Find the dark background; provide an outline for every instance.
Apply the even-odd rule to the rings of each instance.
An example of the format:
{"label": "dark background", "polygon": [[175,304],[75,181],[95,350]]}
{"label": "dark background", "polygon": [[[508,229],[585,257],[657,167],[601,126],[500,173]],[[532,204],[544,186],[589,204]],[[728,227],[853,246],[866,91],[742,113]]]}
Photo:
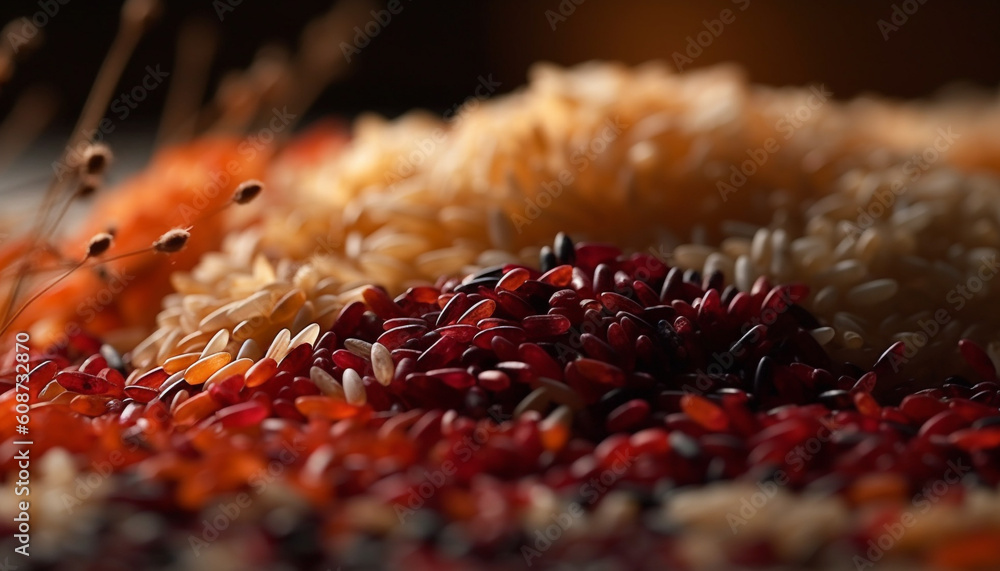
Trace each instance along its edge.
{"label": "dark background", "polygon": [[[544,12],[559,9],[560,0],[455,1],[401,0],[404,9],[352,60],[347,78],[327,89],[313,112],[352,115],[364,109],[394,115],[416,106],[443,112],[472,94],[480,75],[491,74],[505,93],[524,83],[529,64],[542,59],[568,65],[595,58],[637,63],[653,59],[671,60],[672,53],[684,51],[687,38],[705,30],[702,20],[718,18],[722,9],[733,8],[737,19],[694,60],[693,68],[730,60],[744,65],[752,81],[777,85],[822,82],[841,99],[869,92],[901,97],[931,96],[945,85],[964,82],[995,89],[1000,83],[1000,2],[963,3],[944,0],[911,0],[906,7],[920,6],[886,41],[876,22],[890,19],[902,0],[842,1],[752,1],[743,13],[729,0],[682,2],[648,0],[585,0],[553,31]],[[178,28],[187,17],[197,14],[219,27],[222,42],[213,63],[215,79],[226,70],[244,67],[262,42],[276,39],[293,47],[303,23],[330,7],[330,0],[286,2],[243,0],[219,22],[211,0],[167,0],[165,11],[136,52],[119,86],[137,85],[149,63],[171,70]],[[120,0],[69,0],[44,28],[47,42],[20,65],[11,83],[0,92],[0,114],[7,113],[16,92],[36,83],[51,86],[61,102],[56,124],[48,132],[62,136],[73,122],[116,27]],[[159,115],[167,89],[157,89],[114,136],[150,128]],[[39,11],[36,1],[5,0],[0,8],[0,22]]]}

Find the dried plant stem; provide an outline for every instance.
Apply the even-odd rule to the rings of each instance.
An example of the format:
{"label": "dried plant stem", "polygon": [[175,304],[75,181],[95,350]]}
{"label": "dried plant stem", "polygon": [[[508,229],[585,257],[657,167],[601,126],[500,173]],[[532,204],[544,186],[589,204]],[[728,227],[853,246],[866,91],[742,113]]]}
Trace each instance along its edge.
{"label": "dried plant stem", "polygon": [[83,259],[72,267],[49,284],[37,292],[24,302],[10,318],[5,320],[4,325],[0,331],[0,335],[4,334],[10,326],[23,312],[33,302],[50,290],[56,285],[84,265],[88,258]]}
{"label": "dried plant stem", "polygon": [[[152,0],[127,0],[122,10],[121,24],[96,77],[77,123],[72,132],[65,150],[60,159],[65,165],[73,149],[86,139],[86,134],[96,127],[113,95],[113,91],[136,45],[143,34],[146,22],[158,5]],[[63,186],[62,181],[56,176],[50,182],[30,233],[29,246],[26,256],[20,261],[18,273],[4,305],[3,320],[7,322],[27,275],[31,255],[43,235],[47,220]]]}
{"label": "dried plant stem", "polygon": [[172,142],[187,140],[192,136],[195,130],[200,107],[205,92],[211,65],[218,41],[216,28],[201,20],[189,20],[182,28],[178,38],[174,76],[170,84],[156,139],[157,147]]}

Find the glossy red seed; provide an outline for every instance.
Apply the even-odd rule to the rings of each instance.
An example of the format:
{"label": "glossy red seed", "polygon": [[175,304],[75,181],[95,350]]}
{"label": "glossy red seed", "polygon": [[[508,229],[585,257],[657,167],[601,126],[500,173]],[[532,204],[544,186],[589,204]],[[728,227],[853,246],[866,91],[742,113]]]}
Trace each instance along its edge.
{"label": "glossy red seed", "polygon": [[611,346],[606,343],[596,336],[589,333],[585,333],[580,336],[580,339],[583,351],[590,357],[597,360],[605,362],[616,362],[617,356]]}
{"label": "glossy red seed", "polygon": [[572,277],[572,265],[562,265],[554,268],[543,274],[538,281],[544,283],[562,287],[568,285]]}
{"label": "glossy red seed", "polygon": [[600,294],[599,298],[603,306],[613,313],[623,311],[637,315],[642,313],[643,307],[634,301],[617,293],[611,292],[605,292]]}
{"label": "glossy red seed", "polygon": [[854,405],[860,413],[870,418],[878,418],[881,414],[881,409],[875,399],[871,394],[860,392],[853,395]]}
{"label": "glossy red seed", "polygon": [[307,420],[297,409],[293,401],[286,399],[276,399],[272,404],[272,406],[274,413],[283,418],[303,422]]}
{"label": "glossy red seed", "polygon": [[502,326],[483,330],[474,337],[473,342],[477,347],[488,349],[491,347],[490,343],[496,337],[502,338],[516,346],[527,340],[527,333],[521,327]]}
{"label": "glossy red seed", "polygon": [[538,376],[536,371],[529,365],[523,362],[510,360],[512,361],[502,361],[497,363],[496,368],[504,372],[512,381],[526,384],[530,383]]}
{"label": "glossy red seed", "polygon": [[585,268],[594,268],[599,264],[611,262],[618,258],[621,254],[621,250],[617,247],[612,245],[595,243],[581,243],[576,245],[576,261],[577,265]]}
{"label": "glossy red seed", "polygon": [[478,384],[484,389],[494,392],[504,391],[510,387],[511,381],[508,375],[502,371],[496,370],[481,371],[478,376]]}
{"label": "glossy red seed", "polygon": [[436,331],[443,336],[453,337],[458,343],[470,343],[477,333],[479,333],[479,328],[473,325],[463,325],[455,325],[447,326],[437,329]]}
{"label": "glossy red seed", "polygon": [[518,326],[520,322],[499,318],[487,318],[478,321],[474,326],[479,330],[489,329],[489,328],[505,326]]}
{"label": "glossy red seed", "polygon": [[315,345],[318,350],[325,350],[331,352],[335,349],[338,343],[337,335],[332,331],[327,331],[320,336]]}
{"label": "glossy red seed", "polygon": [[500,291],[498,294],[498,302],[501,308],[516,319],[522,319],[531,315],[535,314],[535,310],[525,299],[514,293],[507,291]]}
{"label": "glossy red seed", "polygon": [[158,389],[169,376],[169,374],[161,367],[157,367],[139,376],[133,384],[139,386]]}
{"label": "glossy red seed", "polygon": [[531,276],[530,272],[524,268],[514,268],[504,274],[495,287],[496,292],[505,291],[514,291],[530,278]]}
{"label": "glossy red seed", "polygon": [[[363,302],[355,301],[342,308],[335,322],[332,330],[336,339],[345,339],[351,337],[351,333],[355,332],[361,322],[366,309]],[[332,349],[333,347],[326,347]]]}
{"label": "glossy red seed", "polygon": [[435,288],[427,286],[418,286],[410,288],[405,292],[404,296],[408,299],[421,304],[435,304],[440,292]]}
{"label": "glossy red seed", "polygon": [[339,367],[343,369],[347,369],[364,370],[368,363],[365,359],[345,349],[338,349],[332,353],[331,358],[334,363]]}
{"label": "glossy red seed", "polygon": [[922,424],[925,421],[949,408],[947,403],[926,395],[908,395],[902,399],[899,408],[907,417]]}
{"label": "glossy red seed", "polygon": [[958,343],[959,350],[963,358],[981,378],[987,381],[996,381],[997,377],[996,368],[989,356],[978,344],[969,339],[961,339]]}
{"label": "glossy red seed", "polygon": [[453,324],[471,307],[472,303],[468,298],[467,294],[463,293],[456,293],[445,304],[442,308],[441,312],[436,321],[436,326],[440,327]]}
{"label": "glossy red seed", "polygon": [[113,390],[117,391],[119,395],[124,387],[126,380],[124,376],[117,369],[109,368],[103,368],[98,374],[99,377],[109,382],[113,386]]}
{"label": "glossy red seed", "polygon": [[648,417],[650,412],[650,406],[646,401],[638,399],[634,399],[623,404],[611,411],[608,415],[605,426],[609,433],[630,431],[642,425]]}
{"label": "glossy red seed", "polygon": [[561,315],[546,314],[526,317],[521,322],[521,326],[527,332],[528,336],[537,339],[558,336],[568,331],[571,327],[571,323],[569,319]]}
{"label": "glossy red seed", "polygon": [[637,456],[646,454],[657,455],[665,455],[670,450],[669,435],[666,431],[660,428],[649,428],[637,432],[630,437],[629,442],[633,451]]}
{"label": "glossy red seed", "polygon": [[243,375],[234,375],[214,384],[207,390],[215,402],[222,406],[228,406],[241,402],[240,391],[244,384],[244,380]]}
{"label": "glossy red seed", "polygon": [[426,370],[437,369],[445,367],[451,363],[459,357],[465,348],[452,337],[442,336],[417,358],[417,367]]}
{"label": "glossy red seed", "polygon": [[308,343],[302,343],[289,351],[279,364],[278,369],[279,372],[287,372],[293,374],[298,374],[306,371],[312,362],[313,349]]}
{"label": "glossy red seed", "polygon": [[991,416],[997,413],[997,409],[992,407],[963,398],[952,398],[947,403],[949,408],[966,420],[972,422],[982,418]]}
{"label": "glossy red seed", "polygon": [[474,304],[461,315],[456,323],[466,325],[476,325],[479,321],[490,317],[496,309],[496,303],[491,299],[484,299]]}
{"label": "glossy red seed", "polygon": [[391,351],[401,346],[410,339],[419,337],[428,331],[428,326],[424,322],[419,324],[412,324],[399,326],[386,331],[377,338],[377,342],[381,344]]}
{"label": "glossy red seed", "polygon": [[86,359],[79,367],[79,371],[91,375],[96,375],[103,369],[107,368],[108,366],[106,359],[102,356],[98,354],[94,354]]}
{"label": "glossy red seed", "polygon": [[984,449],[988,449],[1000,447],[1000,427],[991,427],[993,428],[971,429],[960,430],[951,434],[948,439],[950,444],[967,451],[972,451]]}
{"label": "glossy red seed", "polygon": [[236,429],[257,426],[270,415],[270,408],[267,404],[256,399],[226,407],[217,412],[216,417],[222,426],[229,429]]}
{"label": "glossy red seed", "polygon": [[89,374],[78,371],[62,371],[55,376],[55,380],[67,390],[85,395],[101,395],[106,393],[112,388],[112,384],[106,380],[94,375]]}
{"label": "glossy red seed", "polygon": [[124,394],[138,403],[147,403],[151,401],[159,395],[159,393],[156,388],[148,387],[136,384],[124,387]]}
{"label": "glossy red seed", "polygon": [[860,392],[868,393],[872,393],[876,385],[877,379],[877,375],[873,372],[868,372],[863,375],[854,385],[849,392],[853,395]]}
{"label": "glossy red seed", "polygon": [[497,359],[506,361],[518,359],[518,346],[503,337],[497,336],[490,339],[490,350],[496,355]]}
{"label": "glossy red seed", "polygon": [[587,358],[581,358],[567,364],[566,369],[567,376],[572,370],[583,378],[591,382],[612,387],[619,387],[624,386],[626,379],[625,373],[619,368],[611,364]]}
{"label": "glossy red seed", "polygon": [[477,379],[463,368],[446,368],[428,371],[427,375],[437,379],[451,387],[457,389],[465,389],[474,385]]}
{"label": "glossy red seed", "polygon": [[416,325],[425,327],[429,327],[427,321],[421,318],[392,318],[394,319],[385,320],[382,325],[383,331],[388,331],[395,328],[412,325]]}
{"label": "glossy red seed", "polygon": [[406,317],[401,309],[385,291],[377,287],[369,286],[362,291],[362,296],[364,300],[374,313],[384,320],[393,318]]}
{"label": "glossy red seed", "polygon": [[967,427],[970,422],[951,410],[946,410],[927,420],[920,428],[918,435],[924,438],[929,438],[933,436],[946,436],[962,428]]}
{"label": "glossy red seed", "polygon": [[637,280],[633,280],[631,286],[635,296],[641,304],[648,307],[655,306],[660,304],[660,295],[655,291],[645,282]]}
{"label": "glossy red seed", "polygon": [[[634,326],[625,325],[618,323],[611,323],[607,330],[607,338],[608,344],[620,357],[630,354],[634,345],[634,335],[638,333]],[[625,327],[630,327],[633,331],[628,333]],[[625,321],[626,324],[630,322]]]}
{"label": "glossy red seed", "polygon": [[700,425],[708,430],[717,431],[722,431],[727,429],[729,425],[729,421],[725,412],[717,405],[706,398],[699,395],[691,394],[686,394],[680,400],[680,406],[683,412]]}
{"label": "glossy red seed", "polygon": [[527,363],[539,377],[544,377],[558,380],[562,378],[563,372],[563,367],[542,348],[538,345],[533,343],[523,343],[517,348],[518,360]]}

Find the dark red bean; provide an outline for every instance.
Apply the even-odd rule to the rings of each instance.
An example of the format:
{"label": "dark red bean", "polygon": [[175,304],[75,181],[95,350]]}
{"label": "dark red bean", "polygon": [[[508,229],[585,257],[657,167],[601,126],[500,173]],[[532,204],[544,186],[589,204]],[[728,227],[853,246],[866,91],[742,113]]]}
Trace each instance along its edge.
{"label": "dark red bean", "polygon": [[229,429],[234,429],[245,428],[259,425],[265,419],[270,415],[270,407],[265,401],[254,399],[249,401],[226,407],[216,413],[216,417],[222,426]]}
{"label": "dark red bean", "polygon": [[278,365],[278,372],[284,371],[293,374],[298,374],[306,371],[312,362],[313,348],[308,343],[303,343],[290,350]]}
{"label": "dark red bean", "polygon": [[[460,357],[465,348],[452,337],[442,336],[429,347],[417,360],[417,367],[426,370],[437,369],[445,367]],[[494,331],[497,329],[487,330]]]}
{"label": "dark red bean", "polygon": [[605,425],[608,433],[624,432],[633,430],[639,427],[645,422],[649,415],[650,411],[650,406],[646,401],[639,399],[633,399],[617,407],[609,413]]}
{"label": "dark red bean", "polygon": [[457,389],[465,389],[473,386],[476,382],[476,378],[463,368],[446,368],[428,371],[427,375],[437,379],[451,387]]}
{"label": "dark red bean", "polygon": [[502,361],[497,363],[496,368],[504,372],[513,381],[525,384],[528,384],[538,376],[536,371],[528,364],[520,361]]}
{"label": "dark red bean", "polygon": [[456,293],[445,304],[442,308],[441,312],[436,321],[437,328],[456,323],[461,316],[471,307],[472,303],[469,299],[467,294],[463,293]]}
{"label": "dark red bean", "polygon": [[[429,324],[423,318],[394,318],[383,321],[382,327],[384,331],[388,331],[398,327],[415,325],[427,328]],[[436,300],[436,293],[435,298]]]}
{"label": "dark red bean", "polygon": [[544,350],[536,344],[532,343],[524,343],[519,346],[517,351],[519,360],[526,363],[536,372],[537,376],[560,380],[563,374],[563,367]]}
{"label": "dark red bean", "polygon": [[345,349],[338,349],[332,353],[331,358],[335,365],[343,369],[347,369],[364,370],[367,365],[367,361],[361,357],[352,353]]}
{"label": "dark red bean", "polygon": [[521,326],[526,332],[528,336],[536,339],[554,337],[562,334],[568,331],[571,327],[571,323],[569,319],[560,315],[545,314],[547,315],[541,315],[529,316],[521,320]]}
{"label": "dark red bean", "polygon": [[62,386],[69,391],[87,395],[101,395],[106,393],[114,386],[110,382],[95,375],[86,373],[79,371],[62,371],[55,376],[55,380]]}
{"label": "dark red bean", "polygon": [[377,342],[383,345],[390,350],[398,348],[410,339],[416,338],[422,335],[428,331],[428,326],[424,323],[412,323],[407,325],[403,325],[387,330],[377,338]]}
{"label": "dark red bean", "polygon": [[79,367],[79,371],[86,374],[97,375],[102,369],[109,368],[106,360],[101,354],[94,354],[87,358]]}
{"label": "dark red bean", "polygon": [[986,352],[976,343],[969,339],[961,339],[958,343],[959,350],[963,358],[981,378],[987,381],[997,381],[997,375],[995,366]]}
{"label": "dark red bean", "polygon": [[478,385],[489,391],[496,392],[504,391],[510,387],[511,381],[508,375],[502,371],[496,370],[481,371],[478,376]]}
{"label": "dark red bean", "polygon": [[599,264],[611,262],[621,255],[621,250],[614,246],[605,244],[589,243],[582,243],[577,245],[576,250],[576,259],[579,266],[586,268],[596,268]]}
{"label": "dark red bean", "polygon": [[124,387],[124,394],[138,403],[142,403],[144,404],[150,402],[160,394],[157,388],[143,386],[141,385],[136,384]]}
{"label": "dark red bean", "polygon": [[613,313],[623,311],[637,315],[642,313],[644,308],[634,301],[617,293],[611,292],[606,292],[599,295],[600,300],[604,307]]}
{"label": "dark red bean", "polygon": [[567,375],[571,370],[580,375],[586,380],[606,386],[615,387],[619,387],[624,386],[626,378],[625,373],[619,368],[607,363],[587,358],[581,358],[569,363],[566,368]]}
{"label": "dark red bean", "polygon": [[929,438],[933,436],[945,436],[962,428],[965,428],[970,422],[952,410],[946,410],[938,414],[924,422],[919,431],[918,435],[924,438]]}
{"label": "dark red bean", "polygon": [[485,299],[474,304],[459,317],[456,324],[475,325],[480,321],[490,317],[496,309],[496,302],[490,299]]}
{"label": "dark red bean", "polygon": [[514,318],[519,320],[535,314],[534,308],[524,299],[517,294],[509,291],[500,291],[498,294],[498,302],[501,308]]}
{"label": "dark red bean", "polygon": [[406,317],[401,309],[387,293],[381,288],[370,286],[362,290],[362,296],[364,300],[374,313],[384,320],[393,318]]}
{"label": "dark red bean", "polygon": [[516,346],[527,340],[527,333],[521,327],[502,326],[481,331],[474,337],[473,342],[476,346],[486,349],[490,348],[490,343],[494,337],[499,337],[504,339]]}
{"label": "dark red bean", "polygon": [[470,343],[475,336],[480,331],[475,325],[466,325],[455,325],[447,326],[437,329],[437,332],[444,336],[452,337],[459,343]]}
{"label": "dark red bean", "polygon": [[339,313],[332,330],[333,336],[324,341],[329,344],[332,340],[333,344],[322,346],[332,349],[336,344],[336,339],[346,339],[355,331],[360,324],[365,311],[366,311],[364,303],[356,301],[343,307]]}
{"label": "dark red bean", "polygon": [[543,283],[561,287],[567,286],[572,278],[572,266],[567,264],[555,267],[543,274],[538,280]]}

